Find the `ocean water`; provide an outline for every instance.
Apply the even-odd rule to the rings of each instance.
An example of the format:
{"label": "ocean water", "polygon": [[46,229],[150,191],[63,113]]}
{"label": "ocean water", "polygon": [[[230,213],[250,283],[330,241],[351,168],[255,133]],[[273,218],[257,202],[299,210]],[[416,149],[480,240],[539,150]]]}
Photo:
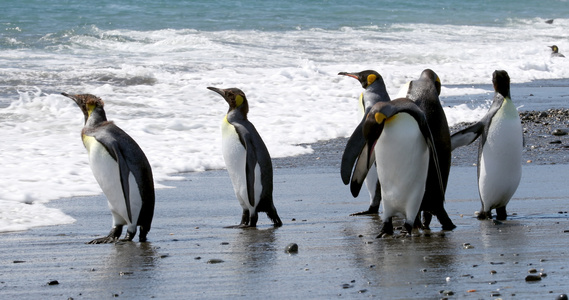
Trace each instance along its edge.
{"label": "ocean water", "polygon": [[497,69],[507,70],[512,80],[512,98],[521,110],[569,107],[563,97],[531,96],[532,87],[551,86],[563,96],[569,74],[569,59],[551,59],[549,46],[555,44],[569,55],[569,21],[566,1],[439,1],[435,3],[420,1],[352,1],[348,4],[337,1],[115,1],[23,0],[3,1],[0,19],[0,224],[0,232],[73,222],[73,218],[42,204],[63,197],[99,194],[100,190],[92,175],[80,136],[84,116],[75,104],[59,93],[92,93],[104,99],[107,116],[136,140],[149,157],[159,188],[165,180],[179,179],[180,173],[222,168],[220,123],[228,107],[220,96],[208,90],[207,86],[240,88],[247,94],[250,105],[249,117],[264,139],[273,158],[312,152],[311,148],[300,144],[348,136],[358,121],[357,99],[362,89],[354,79],[336,75],[342,71],[377,70],[384,78],[389,94],[396,95],[401,85],[418,77],[423,69],[432,68],[443,82],[441,97],[450,124],[479,119],[486,111],[492,98],[491,73]]}

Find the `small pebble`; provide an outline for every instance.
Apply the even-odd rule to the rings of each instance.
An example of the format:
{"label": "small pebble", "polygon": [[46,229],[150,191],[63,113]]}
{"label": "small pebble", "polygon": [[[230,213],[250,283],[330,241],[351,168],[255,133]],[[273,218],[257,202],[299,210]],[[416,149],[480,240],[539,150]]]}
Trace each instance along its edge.
{"label": "small pebble", "polygon": [[567,295],[565,294],[561,294],[557,296],[556,299],[557,300],[567,300],[569,299]]}
{"label": "small pebble", "polygon": [[60,283],[56,280],[51,280],[53,281],[50,281],[46,284],[51,285],[57,285]]}
{"label": "small pebble", "polygon": [[491,297],[497,297],[501,295],[499,292],[495,291],[494,291],[492,292],[491,293]]}
{"label": "small pebble", "polygon": [[424,269],[419,270],[422,272],[427,272],[427,269],[424,268]]}
{"label": "small pebble", "polygon": [[564,130],[560,129],[555,129],[552,133],[552,135],[557,136],[563,136],[568,134],[568,132]]}
{"label": "small pebble", "polygon": [[528,273],[537,273],[537,270],[535,268],[531,268],[533,269],[528,270]]}
{"label": "small pebble", "polygon": [[561,140],[556,140],[549,142],[549,144],[561,144],[562,143]]}
{"label": "small pebble", "polygon": [[353,285],[346,283],[347,284],[342,284],[342,288],[345,289],[352,288],[353,286]]}
{"label": "small pebble", "polygon": [[527,275],[525,279],[525,281],[540,281],[541,279],[541,277],[537,275]]}
{"label": "small pebble", "polygon": [[367,289],[361,289],[363,290],[359,290],[358,293],[363,293],[367,292]]}
{"label": "small pebble", "polygon": [[543,272],[541,272],[540,271],[539,276],[543,278],[543,277],[547,277],[547,274]]}
{"label": "small pebble", "polygon": [[201,257],[199,256],[197,257],[193,258],[196,260],[201,260]]}
{"label": "small pebble", "polygon": [[229,242],[222,242],[221,245],[229,245]]}
{"label": "small pebble", "polygon": [[298,251],[298,245],[295,243],[292,243],[288,244],[285,248],[285,252],[288,253],[297,253]]}
{"label": "small pebble", "polygon": [[466,293],[472,293],[478,291],[475,289],[471,289],[466,291],[468,292]]}
{"label": "small pebble", "polygon": [[206,262],[209,264],[214,264],[223,263],[224,261],[220,259],[211,259]]}
{"label": "small pebble", "polygon": [[455,294],[454,293],[452,290],[444,290],[440,292],[442,294],[446,296],[450,296]]}
{"label": "small pebble", "polygon": [[496,274],[497,272],[495,270],[491,270],[490,273],[491,274]]}

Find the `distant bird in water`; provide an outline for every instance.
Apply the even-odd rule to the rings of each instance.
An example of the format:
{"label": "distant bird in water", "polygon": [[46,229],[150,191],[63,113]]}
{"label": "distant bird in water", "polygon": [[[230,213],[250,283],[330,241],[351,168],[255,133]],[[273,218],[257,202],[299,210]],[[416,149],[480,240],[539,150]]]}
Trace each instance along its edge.
{"label": "distant bird in water", "polygon": [[265,144],[253,124],[248,120],[247,116],[249,109],[248,102],[244,92],[236,88],[223,89],[212,87],[207,88],[221,95],[229,105],[229,109],[222,122],[222,150],[227,169],[234,188],[235,193],[243,210],[241,223],[236,226],[229,226],[239,228],[256,227],[258,219],[258,212],[265,212],[272,221],[275,227],[283,226],[273,203],[273,172],[271,158]]}
{"label": "distant bird in water", "polygon": [[564,55],[558,52],[559,50],[559,48],[555,45],[551,45],[553,46],[549,46],[552,50],[551,57],[565,57]]}
{"label": "distant bird in water", "polygon": [[152,223],[155,203],[155,193],[151,167],[144,153],[135,141],[126,133],[112,122],[107,120],[104,108],[104,103],[99,97],[89,94],[74,95],[62,93],[62,95],[72,99],[77,104],[84,114],[85,122],[81,135],[84,145],[88,152],[90,165],[95,178],[106,196],[113,220],[112,229],[107,236],[90,241],[89,244],[113,243],[119,241],[123,226],[127,225],[127,233],[122,241],[131,241],[137,233],[137,226],[140,226],[139,242],[145,242]]}

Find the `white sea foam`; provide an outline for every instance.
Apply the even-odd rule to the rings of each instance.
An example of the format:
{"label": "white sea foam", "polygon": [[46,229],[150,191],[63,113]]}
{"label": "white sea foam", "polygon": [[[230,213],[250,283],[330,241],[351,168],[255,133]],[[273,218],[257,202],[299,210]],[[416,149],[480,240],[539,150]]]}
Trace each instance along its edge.
{"label": "white sea foam", "polygon": [[[15,85],[0,100],[10,106],[0,109],[0,200],[5,208],[0,219],[0,232],[72,221],[56,210],[47,210],[42,204],[54,199],[101,193],[92,175],[80,136],[84,120],[78,106],[58,93],[92,93],[104,99],[107,116],[136,140],[149,157],[157,183],[176,178],[178,173],[222,168],[220,123],[228,107],[220,96],[205,87],[240,87],[248,96],[250,107],[249,117],[264,139],[273,158],[312,152],[311,147],[300,145],[350,135],[358,120],[357,100],[362,88],[354,79],[336,75],[342,71],[358,71],[374,68],[383,75],[389,93],[394,96],[402,84],[417,78],[423,69],[432,68],[443,81],[442,101],[461,96],[466,102],[444,106],[450,125],[466,121],[475,121],[485,114],[491,99],[491,74],[496,69],[506,69],[514,83],[543,79],[569,78],[569,60],[550,59],[548,46],[555,43],[562,49],[569,49],[569,19],[557,19],[555,28],[541,21],[515,22],[505,27],[485,27],[419,24],[403,24],[387,27],[343,28],[339,30],[315,29],[277,32],[237,31],[160,30],[147,32],[127,30],[103,30],[93,27],[88,34],[72,35],[65,42],[40,50],[5,50],[0,55],[0,61],[10,62],[0,68],[0,76],[11,76]],[[538,102],[518,103],[526,109],[543,109]],[[62,38],[48,35],[44,39]],[[26,68],[15,62],[25,62]]]}

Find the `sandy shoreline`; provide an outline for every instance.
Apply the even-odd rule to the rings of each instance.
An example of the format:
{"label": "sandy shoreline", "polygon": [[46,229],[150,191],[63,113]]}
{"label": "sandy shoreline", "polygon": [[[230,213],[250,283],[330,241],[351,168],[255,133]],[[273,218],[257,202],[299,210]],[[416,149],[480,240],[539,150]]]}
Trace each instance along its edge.
{"label": "sandy shoreline", "polygon": [[[375,239],[381,224],[380,217],[351,217],[347,214],[367,208],[368,200],[364,197],[352,198],[347,187],[343,186],[336,167],[303,166],[275,169],[275,203],[284,223],[283,227],[273,230],[268,219],[261,215],[258,228],[249,230],[224,229],[223,226],[236,224],[240,218],[240,210],[225,170],[186,174],[185,181],[171,182],[176,188],[158,190],[155,219],[148,243],[127,243],[111,245],[84,245],[97,234],[105,234],[111,224],[104,196],[71,198],[52,202],[49,206],[58,208],[78,220],[73,224],[46,227],[0,235],[3,250],[0,256],[0,294],[3,298],[96,299],[116,297],[130,299],[157,298],[161,299],[184,298],[214,299],[241,298],[267,299],[269,292],[272,298],[361,298],[416,299],[467,298],[474,299],[494,297],[527,299],[532,298],[554,298],[558,294],[569,292],[566,286],[569,270],[566,266],[569,246],[569,215],[566,211],[569,189],[566,183],[569,173],[568,165],[524,165],[522,184],[509,206],[510,219],[502,224],[474,219],[473,212],[479,208],[475,181],[476,167],[452,167],[446,209],[458,228],[451,232],[441,232],[439,223],[434,220],[431,234],[404,239]],[[525,282],[532,269],[547,275],[536,282]],[[298,254],[288,254],[283,251],[290,242],[299,244]]]}
{"label": "sandy shoreline", "polygon": [[[68,198],[50,202],[47,206],[57,208],[76,219],[74,224],[36,228],[26,231],[0,234],[3,250],[0,254],[0,297],[24,299],[88,299],[117,298],[136,299],[154,298],[163,299],[182,298],[217,299],[240,298],[254,299],[302,297],[323,299],[340,298],[426,299],[455,298],[553,299],[561,293],[568,293],[569,215],[567,205],[569,198],[569,135],[552,135],[554,129],[569,129],[569,110],[559,109],[546,112],[524,112],[525,143],[522,183],[508,207],[509,219],[501,224],[474,219],[473,213],[479,206],[476,182],[476,144],[455,151],[447,195],[447,211],[458,228],[451,232],[441,232],[439,222],[433,221],[431,233],[404,239],[375,239],[382,223],[379,216],[349,217],[350,213],[366,209],[369,203],[364,192],[355,200],[340,180],[339,165],[346,139],[336,139],[310,145],[315,151],[310,155],[273,159],[275,174],[275,204],[285,226],[273,230],[267,217],[260,216],[258,229],[242,230],[222,228],[240,222],[240,210],[226,170],[184,174],[184,180],[164,183],[174,188],[157,190],[156,214],[148,243],[122,243],[110,245],[85,245],[86,241],[108,232],[111,221],[104,196]],[[298,243],[298,254],[284,253],[289,243]],[[546,274],[538,281],[526,282],[526,275]]]}

